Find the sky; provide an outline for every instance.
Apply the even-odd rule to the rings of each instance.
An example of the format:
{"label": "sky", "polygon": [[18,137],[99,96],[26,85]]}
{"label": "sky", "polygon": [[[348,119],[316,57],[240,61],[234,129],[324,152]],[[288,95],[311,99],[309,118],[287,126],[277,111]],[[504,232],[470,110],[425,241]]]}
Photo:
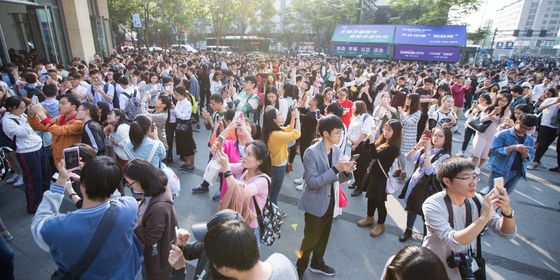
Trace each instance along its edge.
{"label": "sky", "polygon": [[503,1],[497,0],[482,0],[478,10],[471,14],[466,17],[464,23],[466,23],[468,31],[474,31],[483,24],[486,19],[490,19],[494,17],[497,10],[502,7],[517,0],[507,0]]}

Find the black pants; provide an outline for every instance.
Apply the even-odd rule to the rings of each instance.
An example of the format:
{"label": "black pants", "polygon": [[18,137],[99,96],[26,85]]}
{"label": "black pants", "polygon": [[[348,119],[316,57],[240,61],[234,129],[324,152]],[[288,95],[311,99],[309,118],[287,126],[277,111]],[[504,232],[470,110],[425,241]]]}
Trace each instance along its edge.
{"label": "black pants", "polygon": [[386,206],[384,201],[378,202],[377,202],[373,199],[368,199],[367,210],[367,216],[369,217],[373,217],[377,208],[378,212],[378,224],[384,224],[386,219],[387,213],[387,211]]}
{"label": "black pants", "polygon": [[166,138],[168,146],[167,152],[167,156],[166,156],[168,160],[173,159],[173,145],[175,134],[176,123],[166,123],[165,126],[166,134]]}
{"label": "black pants", "polygon": [[372,160],[371,154],[367,150],[365,146],[365,142],[361,142],[355,149],[354,151],[351,151],[351,155],[359,154],[360,155],[357,160],[356,165],[356,169],[354,172],[354,178],[355,180],[353,184],[357,189],[361,190],[362,184],[364,179],[367,174],[367,169]]}
{"label": "black pants", "polygon": [[426,123],[428,119],[428,113],[426,112],[427,113],[422,112],[417,128],[417,136],[416,140],[417,142],[420,138],[423,132],[426,128]]}
{"label": "black pants", "polygon": [[[538,145],[535,154],[534,162],[540,162],[541,158],[545,153],[550,145],[551,145],[558,136],[556,128],[552,128],[547,126],[541,125],[539,129],[537,140]],[[556,148],[557,156],[557,163],[560,167],[560,139],[557,144],[557,150]]]}
{"label": "black pants", "polygon": [[23,171],[23,178],[27,203],[27,211],[32,214],[35,213],[42,199],[44,191],[48,190],[50,186],[50,179],[51,175],[50,170],[50,164],[48,160],[48,157],[45,153],[43,148],[36,151],[25,153],[17,153],[17,157]]}
{"label": "black pants", "polygon": [[469,127],[466,127],[465,129],[464,140],[462,146],[461,151],[466,151],[467,148],[472,137],[475,135],[476,131]]}
{"label": "black pants", "polygon": [[305,218],[304,237],[300,249],[300,258],[298,258],[296,265],[298,271],[302,272],[306,270],[309,263],[310,254],[313,253],[311,264],[314,267],[323,263],[324,263],[323,257],[327,246],[332,226],[334,205],[333,191],[331,188],[331,197],[327,211],[323,217],[317,217],[305,212]]}
{"label": "black pants", "polygon": [[199,108],[205,108],[206,106],[209,102],[210,93],[210,89],[209,88],[207,89],[201,89],[200,96],[199,104]]}

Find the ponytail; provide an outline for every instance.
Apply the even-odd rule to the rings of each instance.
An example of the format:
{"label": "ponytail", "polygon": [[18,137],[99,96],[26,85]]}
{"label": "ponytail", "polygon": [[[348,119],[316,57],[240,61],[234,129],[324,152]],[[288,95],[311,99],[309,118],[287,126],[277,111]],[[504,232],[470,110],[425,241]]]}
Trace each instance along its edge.
{"label": "ponytail", "polygon": [[131,142],[133,146],[133,150],[136,151],[141,144],[143,140],[150,130],[152,126],[152,120],[148,116],[144,115],[138,115],[134,120],[134,121],[130,123],[129,137]]}

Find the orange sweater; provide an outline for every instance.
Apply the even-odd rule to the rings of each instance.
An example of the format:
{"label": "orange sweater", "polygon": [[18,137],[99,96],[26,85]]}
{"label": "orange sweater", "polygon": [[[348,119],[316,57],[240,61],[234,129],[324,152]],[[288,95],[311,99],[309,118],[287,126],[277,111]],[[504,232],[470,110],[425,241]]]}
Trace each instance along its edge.
{"label": "orange sweater", "polygon": [[54,119],[46,119],[42,121],[35,115],[31,116],[28,116],[28,122],[33,129],[37,131],[50,132],[52,135],[52,144],[51,149],[55,164],[57,164],[63,157],[63,149],[70,147],[74,144],[81,142],[81,135],[83,127],[81,120],[75,119],[75,115],[66,120],[64,114]]}

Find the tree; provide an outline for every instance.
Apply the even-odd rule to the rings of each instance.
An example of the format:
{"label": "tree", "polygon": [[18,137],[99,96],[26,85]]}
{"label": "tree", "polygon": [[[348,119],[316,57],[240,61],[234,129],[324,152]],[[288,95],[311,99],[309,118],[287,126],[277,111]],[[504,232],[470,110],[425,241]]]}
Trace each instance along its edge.
{"label": "tree", "polygon": [[[194,27],[194,19],[198,16],[203,16],[205,11],[202,6],[201,1],[193,0],[162,0],[160,4],[160,22],[163,23],[161,30],[166,30],[175,29],[178,41],[181,43],[185,29]],[[174,41],[171,37],[169,41]],[[173,35],[169,36],[173,37]]]}
{"label": "tree", "polygon": [[489,34],[489,30],[487,29],[478,28],[475,32],[468,32],[467,35],[467,40],[471,40],[472,41],[476,44],[480,42],[480,40],[482,40]]}
{"label": "tree", "polygon": [[127,32],[131,32],[130,35],[132,38],[131,18],[133,13],[139,12],[141,5],[141,0],[129,0],[125,1],[119,0],[107,0],[110,16],[111,21],[112,29],[115,33],[117,41],[121,42],[125,40]]}
{"label": "tree", "polygon": [[217,46],[220,46],[222,37],[228,28],[232,23],[236,15],[235,11],[240,9],[240,0],[205,0],[204,5],[204,12],[207,13],[211,21],[213,29],[213,33],[216,38]]}
{"label": "tree", "polygon": [[390,6],[393,12],[396,16],[390,19],[391,23],[406,24],[435,25],[447,25],[450,21],[450,11],[463,15],[471,11],[475,11],[478,7],[480,0],[397,0],[390,0]]}

